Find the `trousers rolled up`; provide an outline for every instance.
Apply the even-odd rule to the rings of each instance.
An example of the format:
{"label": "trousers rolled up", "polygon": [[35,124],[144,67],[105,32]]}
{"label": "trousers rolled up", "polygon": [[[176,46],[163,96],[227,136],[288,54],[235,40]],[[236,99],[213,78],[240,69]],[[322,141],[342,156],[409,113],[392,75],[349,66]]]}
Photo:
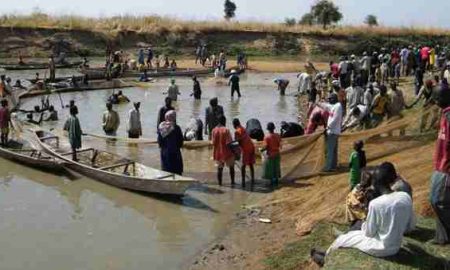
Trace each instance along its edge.
{"label": "trousers rolled up", "polygon": [[338,138],[339,136],[335,134],[327,134],[325,138],[326,142],[326,159],[324,170],[325,171],[337,170],[338,158]]}

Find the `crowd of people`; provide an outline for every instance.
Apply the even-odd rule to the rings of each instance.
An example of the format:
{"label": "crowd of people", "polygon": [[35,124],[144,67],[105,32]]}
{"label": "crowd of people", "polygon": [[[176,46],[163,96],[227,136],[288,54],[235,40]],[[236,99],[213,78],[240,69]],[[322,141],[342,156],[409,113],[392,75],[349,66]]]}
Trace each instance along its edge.
{"label": "crowd of people", "polygon": [[[334,172],[338,170],[339,137],[344,131],[376,128],[386,119],[401,118],[404,110],[411,108],[422,101],[423,112],[430,111],[421,118],[420,130],[432,129],[439,120],[440,127],[437,142],[431,188],[430,201],[436,214],[436,231],[435,244],[448,244],[450,235],[450,182],[449,178],[450,158],[450,90],[448,84],[450,77],[450,64],[446,62],[445,53],[439,47],[419,46],[411,46],[389,50],[382,48],[379,52],[363,53],[361,57],[353,55],[340,57],[339,63],[329,62],[329,71],[318,71],[310,61],[305,66],[306,71],[298,74],[298,96],[306,95],[308,105],[305,109],[306,121],[292,122],[281,122],[278,133],[273,122],[268,123],[264,132],[259,119],[248,119],[245,127],[239,118],[228,120],[218,98],[212,98],[204,114],[204,119],[194,118],[190,120],[184,132],[177,122],[177,113],[172,103],[177,101],[180,92],[175,80],[171,79],[164,105],[158,110],[156,127],[162,170],[179,175],[184,173],[183,158],[181,149],[186,141],[203,139],[204,134],[213,146],[212,157],[217,166],[217,183],[223,185],[223,173],[226,166],[230,176],[231,184],[235,186],[235,167],[240,168],[242,187],[246,186],[247,170],[252,186],[255,181],[256,154],[260,153],[263,159],[262,178],[269,180],[273,186],[277,186],[281,177],[281,161],[282,139],[313,134],[323,127],[325,142],[325,162],[323,172]],[[415,221],[412,198],[413,190],[406,180],[398,174],[393,164],[386,162],[374,167],[368,167],[363,141],[356,141],[349,158],[349,192],[346,202],[346,217],[351,229],[345,233],[340,232],[339,236],[326,252],[313,249],[310,256],[322,266],[327,255],[337,248],[356,248],[375,257],[384,257],[396,254],[400,249],[403,235],[414,229]],[[120,117],[113,105],[130,101],[121,91],[109,98],[102,116],[102,128],[106,136],[115,137],[121,124]],[[69,107],[70,115],[64,124],[73,152],[73,159],[77,160],[76,150],[82,147],[82,132],[76,105],[72,101]],[[134,102],[127,116],[126,129],[129,138],[137,139],[143,136],[141,119],[140,102]],[[28,114],[28,123],[39,124],[43,121],[58,121],[58,115],[54,107],[44,103]],[[195,62],[205,66],[209,60],[212,66],[224,71],[226,66],[225,52],[221,52],[217,60],[214,55],[209,58],[206,46],[197,47]],[[0,110],[0,120],[1,146],[7,145],[10,123],[10,113],[7,100],[2,98]],[[414,101],[410,104],[406,103],[403,90],[399,89],[400,77],[414,75]],[[138,69],[145,69],[159,66],[159,61],[155,62],[154,51],[150,48],[145,52],[142,48],[138,55]],[[235,93],[241,98],[240,78],[236,72],[232,72],[229,81],[232,99]],[[0,96],[5,97],[12,93],[11,80],[2,75],[0,79]],[[121,51],[111,54],[107,64],[128,62],[126,55]],[[288,79],[278,78],[274,80],[280,95],[284,95],[290,83]],[[202,89],[198,79],[193,77],[192,95],[197,100],[201,99]],[[244,54],[238,54],[238,65],[246,66],[246,58]],[[176,62],[165,57],[164,66],[176,68]],[[33,113],[40,113],[39,121],[33,120]],[[253,141],[262,141],[262,147],[258,149]],[[43,120],[46,109],[50,114]],[[234,132],[226,126],[230,122]]]}
{"label": "crowd of people", "polygon": [[[362,141],[357,141],[350,157],[350,187],[351,191],[348,195],[346,201],[346,219],[349,223],[349,232],[342,232],[336,231],[337,238],[326,251],[321,251],[315,248],[311,249],[311,257],[318,265],[323,266],[328,255],[333,251],[340,248],[353,248],[375,257],[388,257],[397,254],[401,247],[404,235],[414,230],[416,221],[413,206],[413,190],[410,184],[398,173],[392,163],[386,162],[374,167],[366,167],[365,155]],[[435,214],[436,229],[434,238],[430,243],[438,245],[450,244],[450,192],[448,187],[450,183],[448,170],[450,164],[448,147],[450,135],[450,91],[446,89],[438,89],[435,97],[437,106],[442,110],[438,135],[434,157],[434,171],[431,178],[430,193],[429,201]]]}

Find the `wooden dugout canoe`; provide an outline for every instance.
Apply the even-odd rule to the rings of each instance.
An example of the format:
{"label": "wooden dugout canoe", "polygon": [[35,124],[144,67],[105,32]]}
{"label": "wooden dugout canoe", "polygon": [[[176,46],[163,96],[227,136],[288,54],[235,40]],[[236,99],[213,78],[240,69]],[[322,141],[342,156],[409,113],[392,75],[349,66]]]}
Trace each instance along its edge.
{"label": "wooden dugout canoe", "polygon": [[[169,77],[186,77],[201,76],[214,75],[215,70],[211,68],[204,69],[187,69],[167,70],[167,69],[155,71],[148,71],[146,75],[150,78]],[[87,75],[91,79],[104,79],[106,72],[105,68],[89,68],[85,69],[81,69],[80,73]],[[140,71],[130,70],[125,72],[122,74],[118,75],[118,77],[123,78],[138,78],[144,73]],[[231,70],[235,69],[236,74],[240,74],[246,71],[245,70],[236,68],[231,68],[224,71],[224,77],[229,77],[231,74]]]}
{"label": "wooden dugout canoe", "polygon": [[59,161],[52,156],[42,152],[35,148],[29,143],[25,141],[17,143],[11,147],[0,147],[0,157],[29,167],[46,171],[50,171],[54,172],[63,171],[62,162]]}
{"label": "wooden dugout canoe", "polygon": [[56,88],[48,91],[46,90],[30,90],[22,94],[20,98],[28,98],[37,96],[44,95],[51,93],[63,93],[67,92],[88,91],[96,90],[113,89],[118,89],[132,87],[135,85],[133,83],[129,83],[119,80],[106,81],[102,80],[96,80],[94,81],[89,81],[88,85],[83,85],[81,84],[77,87]]}
{"label": "wooden dugout canoe", "polygon": [[64,166],[87,177],[94,179],[113,186],[129,190],[160,194],[183,196],[186,190],[199,182],[194,179],[165,172],[151,168],[114,154],[92,148],[84,149],[77,151],[79,161],[73,161],[71,158],[71,150],[67,142],[64,146],[58,137],[49,132],[39,130],[35,132],[36,139],[44,151],[53,156],[64,161]]}
{"label": "wooden dugout canoe", "polygon": [[[166,70],[150,71],[146,73],[149,78],[168,77],[187,77],[208,75],[213,74],[215,70],[209,69],[193,70],[189,70]],[[97,67],[93,69],[80,69],[80,73],[87,75],[92,79],[106,79],[106,71],[104,68],[98,69]],[[133,70],[129,70],[122,73],[114,77],[127,78],[138,78],[144,73],[142,72]]]}
{"label": "wooden dugout canoe", "polygon": [[[21,64],[23,65],[17,64],[0,64],[0,68],[7,70],[33,70],[44,69],[48,69],[48,64],[46,63],[30,63],[26,64]],[[65,64],[58,64],[56,65],[56,69],[65,69],[76,68],[82,64],[81,60],[80,62],[69,63]]]}

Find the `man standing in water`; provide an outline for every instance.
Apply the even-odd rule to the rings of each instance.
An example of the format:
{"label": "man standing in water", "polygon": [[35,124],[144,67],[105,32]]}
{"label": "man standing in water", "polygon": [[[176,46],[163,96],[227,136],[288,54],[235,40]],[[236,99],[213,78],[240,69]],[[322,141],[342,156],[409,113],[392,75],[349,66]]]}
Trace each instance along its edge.
{"label": "man standing in water", "polygon": [[51,55],[49,59],[49,68],[50,76],[49,78],[50,82],[54,82],[56,78],[56,66],[53,55]]}
{"label": "man standing in water", "polygon": [[175,84],[175,79],[171,79],[171,84],[168,89],[167,93],[169,98],[173,101],[177,101],[178,95],[180,95],[179,89],[178,85]]}
{"label": "man standing in water", "polygon": [[450,142],[450,91],[441,89],[438,93],[437,101],[439,106],[443,110],[441,116],[440,125],[434,158],[434,171],[431,179],[430,202],[436,214],[436,234],[433,243],[442,245],[450,243],[450,171],[450,152],[449,148]]}
{"label": "man standing in water", "polygon": [[231,85],[231,95],[232,99],[234,96],[234,92],[237,92],[239,98],[241,97],[240,88],[240,79],[236,72],[236,70],[232,70],[228,85]]}
{"label": "man standing in water", "polygon": [[278,89],[279,92],[281,96],[284,96],[285,94],[285,92],[290,82],[289,80],[285,79],[278,78],[274,80],[274,83],[277,85]]}
{"label": "man standing in water", "polygon": [[232,141],[231,133],[227,127],[226,129],[226,119],[223,115],[218,118],[218,124],[212,131],[213,157],[216,162],[218,167],[217,176],[218,181],[219,185],[222,185],[223,170],[226,165],[229,168],[231,181],[231,185],[235,185],[235,171],[234,164],[235,162],[234,155],[229,146]]}
{"label": "man standing in water", "polygon": [[0,145],[5,146],[7,145],[8,141],[9,130],[10,118],[10,112],[8,106],[8,102],[6,99],[2,99],[1,101],[0,114],[0,137],[1,135]]}
{"label": "man standing in water", "polygon": [[164,106],[160,108],[158,115],[157,123],[157,127],[159,127],[160,123],[165,121],[165,117],[166,113],[170,111],[175,110],[172,106],[171,104],[172,102],[171,98],[167,97],[165,99],[165,104]]}
{"label": "man standing in water", "polygon": [[240,122],[236,117],[233,121],[233,126],[235,130],[235,139],[239,144],[242,154],[242,164],[241,168],[242,182],[242,187],[245,187],[246,171],[247,165],[250,169],[251,177],[251,184],[253,187],[255,178],[254,177],[254,165],[256,161],[255,154],[255,147],[249,135],[244,127],[243,128]]}
{"label": "man standing in water", "polygon": [[147,66],[148,68],[152,68],[152,62],[154,55],[153,51],[151,47],[149,47],[148,50],[147,62]]}
{"label": "man standing in water", "polygon": [[120,121],[118,113],[112,109],[112,104],[107,102],[106,106],[107,110],[103,113],[102,123],[103,129],[106,135],[111,136],[116,136],[116,133],[119,126],[120,125]]}
{"label": "man standing in water", "polygon": [[201,94],[202,94],[200,82],[198,80],[196,76],[194,76],[192,77],[193,83],[193,92],[191,96],[193,95],[195,100],[200,100],[201,98]]}
{"label": "man standing in water", "polygon": [[224,111],[222,106],[218,105],[218,98],[214,98],[210,100],[210,106],[206,109],[205,116],[205,134],[210,136],[208,137],[211,141],[212,131],[219,123],[220,116],[224,116]]}
{"label": "man standing in water", "polygon": [[74,107],[70,107],[70,115],[66,122],[64,126],[64,130],[68,132],[69,141],[71,146],[72,154],[72,160],[74,161],[78,161],[77,156],[77,149],[80,149],[82,146],[82,131],[80,125],[79,119],[77,118],[78,110],[75,105]]}
{"label": "man standing in water", "polygon": [[342,105],[338,102],[338,98],[336,94],[332,93],[328,98],[329,103],[318,103],[317,105],[321,108],[329,112],[329,116],[327,124],[326,135],[326,163],[323,172],[332,172],[337,169],[338,161],[338,138],[341,133],[342,122],[343,118],[343,112]]}
{"label": "man standing in water", "polygon": [[128,126],[127,131],[128,129],[128,134],[129,138],[138,138],[143,135],[142,134],[141,120],[140,107],[140,102],[135,102],[134,105],[134,109],[133,109],[129,111]]}

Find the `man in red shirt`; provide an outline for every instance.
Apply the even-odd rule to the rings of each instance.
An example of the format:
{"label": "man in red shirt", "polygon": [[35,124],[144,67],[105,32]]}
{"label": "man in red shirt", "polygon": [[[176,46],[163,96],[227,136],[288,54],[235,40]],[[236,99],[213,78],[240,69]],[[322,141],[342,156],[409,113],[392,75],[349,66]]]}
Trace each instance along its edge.
{"label": "man in red shirt", "polygon": [[330,114],[326,111],[318,107],[315,107],[312,112],[308,120],[307,127],[305,133],[306,135],[313,134],[316,130],[318,126],[322,126],[326,128],[329,115]]}
{"label": "man in red shirt", "polygon": [[337,64],[332,61],[331,61],[329,65],[330,65],[330,71],[334,79],[338,79],[339,77],[339,68],[338,64]]}
{"label": "man in red shirt", "polygon": [[267,159],[264,164],[263,179],[271,180],[271,184],[275,186],[278,185],[279,180],[281,176],[281,157],[280,153],[281,145],[281,136],[275,132],[275,126],[273,122],[268,122],[267,129],[269,133],[265,136],[264,141],[264,145],[261,152],[266,152]]}
{"label": "man in red shirt", "polygon": [[219,185],[222,185],[222,180],[223,170],[226,165],[229,169],[230,173],[231,183],[233,186],[235,183],[235,170],[234,165],[235,161],[234,154],[230,148],[230,144],[232,141],[232,137],[230,131],[226,127],[226,118],[222,114],[219,118],[219,123],[212,131],[213,154],[213,158],[216,162],[218,167],[217,177],[218,179]]}
{"label": "man in red shirt", "polygon": [[239,119],[235,118],[233,121],[233,125],[235,130],[235,139],[239,144],[241,150],[242,156],[242,165],[241,169],[242,179],[242,187],[245,187],[246,167],[249,166],[251,175],[251,185],[254,186],[254,165],[256,161],[255,154],[255,147],[249,135],[244,127],[240,123]]}
{"label": "man in red shirt", "polygon": [[421,64],[422,70],[425,70],[429,61],[430,49],[431,51],[430,47],[426,46],[425,46],[421,48],[420,52],[421,60]]}
{"label": "man in red shirt", "polygon": [[434,157],[434,171],[431,179],[430,202],[436,214],[436,233],[433,242],[441,245],[450,243],[450,91],[446,91],[441,89],[438,94],[437,98],[439,107],[443,109],[440,122],[440,129],[438,135]]}

